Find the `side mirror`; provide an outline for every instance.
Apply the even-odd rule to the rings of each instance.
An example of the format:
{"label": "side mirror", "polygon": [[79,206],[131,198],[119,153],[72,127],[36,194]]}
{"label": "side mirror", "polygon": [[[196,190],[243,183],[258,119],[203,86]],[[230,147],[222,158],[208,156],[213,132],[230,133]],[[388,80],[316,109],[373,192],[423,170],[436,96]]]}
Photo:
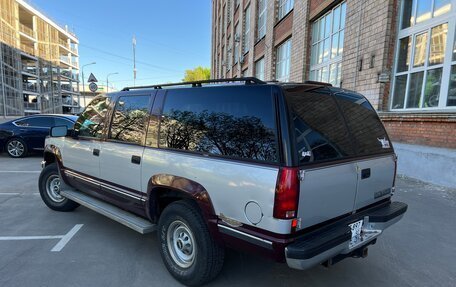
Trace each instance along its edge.
{"label": "side mirror", "polygon": [[68,130],[67,126],[55,126],[51,128],[50,132],[50,136],[53,137],[64,137],[68,134]]}

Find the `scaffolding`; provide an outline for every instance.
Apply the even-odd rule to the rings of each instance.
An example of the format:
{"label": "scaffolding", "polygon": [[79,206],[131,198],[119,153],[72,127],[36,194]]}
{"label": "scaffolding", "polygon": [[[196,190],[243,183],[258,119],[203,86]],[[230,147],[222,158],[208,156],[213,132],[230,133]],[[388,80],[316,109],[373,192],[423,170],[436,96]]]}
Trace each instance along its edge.
{"label": "scaffolding", "polygon": [[67,113],[74,114],[79,113],[80,107],[76,99],[79,94],[79,78],[78,41],[76,37],[38,12],[26,2],[21,0],[0,0],[0,116],[19,116],[37,113]]}

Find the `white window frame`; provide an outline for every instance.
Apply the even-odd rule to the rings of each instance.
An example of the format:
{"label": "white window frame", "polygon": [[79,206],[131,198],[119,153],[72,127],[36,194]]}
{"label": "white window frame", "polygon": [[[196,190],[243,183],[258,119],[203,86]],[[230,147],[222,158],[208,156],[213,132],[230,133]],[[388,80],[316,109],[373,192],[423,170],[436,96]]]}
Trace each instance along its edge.
{"label": "white window frame", "polygon": [[[291,62],[291,54],[292,42],[292,38],[289,38],[281,44],[276,48],[276,72],[275,70],[276,76],[276,80],[282,82],[287,82],[290,80]],[[282,70],[280,69],[281,65],[285,65],[285,69],[286,71],[284,75],[280,75],[279,77],[278,73]],[[283,53],[284,57],[283,58],[279,58],[279,54],[282,48],[283,50],[284,48]]]}
{"label": "white window frame", "polygon": [[[255,69],[255,77],[261,80],[265,80],[265,59],[263,56],[262,58],[258,60],[254,63]],[[258,68],[261,67],[261,69]],[[260,64],[261,62],[261,66]]]}
{"label": "white window frame", "polygon": [[[257,29],[257,40],[259,40],[263,38],[266,34],[267,16],[267,0],[258,0],[258,6]],[[264,4],[263,10],[260,11],[260,3],[263,2]],[[262,16],[263,18],[263,24],[262,22],[260,27],[260,20]]]}
{"label": "white window frame", "polygon": [[246,54],[248,51],[249,53],[250,45],[250,21],[251,13],[250,9],[250,5],[245,9],[244,14],[244,21],[243,48],[243,54]]}
{"label": "white window frame", "polygon": [[292,10],[293,10],[294,2],[294,0],[278,0],[278,19],[279,21],[283,18]]}
{"label": "white window frame", "polygon": [[[312,47],[316,44],[318,49],[318,44],[324,42],[325,38],[321,40],[314,42],[314,39],[312,39],[311,44],[311,60],[310,72],[309,76],[310,80],[321,81],[325,81],[329,82],[331,78],[331,74],[330,73],[332,65],[337,65],[341,68],[343,50],[339,55],[332,57],[331,52],[333,45],[333,35],[339,34],[338,38],[338,42],[340,42],[340,33],[343,32],[344,34],[344,41],[345,39],[345,21],[343,24],[343,29],[342,26],[341,15],[338,21],[341,21],[339,27],[338,31],[333,31],[333,26],[334,16],[329,19],[331,19],[330,27],[329,41],[329,54],[328,56],[329,60],[318,63],[312,63],[312,59],[314,56],[312,53]],[[332,13],[337,9],[343,5],[345,5],[345,12],[344,19],[346,22],[346,9],[347,5],[346,1],[343,1],[322,16],[317,19],[311,23],[311,30],[313,29],[313,25],[330,14],[335,15]],[[328,74],[328,79],[324,80],[311,77],[312,73],[315,73],[320,70],[325,69],[323,68],[327,68]],[[340,69],[338,67],[338,73],[335,78],[340,81],[334,86],[340,86],[340,82],[341,77],[340,73]],[[340,12],[342,16],[342,9]],[[342,48],[344,44],[342,41]],[[338,45],[338,51],[340,48]],[[318,50],[317,53],[318,56]]]}
{"label": "white window frame", "polygon": [[[453,51],[453,47],[455,39],[456,19],[456,0],[451,0],[451,9],[448,13],[435,17],[429,19],[420,23],[414,24],[404,29],[400,29],[403,19],[403,10],[405,4],[403,0],[400,10],[398,25],[398,35],[396,41],[395,53],[390,92],[389,107],[390,111],[402,111],[406,112],[423,111],[456,110],[456,106],[447,106],[448,89],[450,81],[451,67],[456,64],[456,61],[452,61]],[[409,95],[410,81],[411,74],[419,72],[423,72],[423,79],[420,102],[423,103],[424,93],[427,77],[427,71],[442,68],[442,79],[440,85],[440,89],[439,102],[437,107],[428,107],[408,108],[406,107]],[[448,28],[444,59],[442,64],[428,66],[428,57],[427,57],[424,65],[420,67],[413,67],[413,63],[415,50],[415,43],[416,35],[427,33],[426,56],[428,56],[432,38],[431,29],[446,23],[448,23]],[[399,53],[399,46],[400,40],[407,37],[411,37],[411,48],[409,57],[409,66],[406,72],[397,72]],[[393,103],[395,94],[396,76],[407,75],[403,108],[393,108]],[[431,8],[431,16],[434,11],[434,0],[429,0],[432,1]],[[412,15],[416,15],[416,4],[412,9]]]}

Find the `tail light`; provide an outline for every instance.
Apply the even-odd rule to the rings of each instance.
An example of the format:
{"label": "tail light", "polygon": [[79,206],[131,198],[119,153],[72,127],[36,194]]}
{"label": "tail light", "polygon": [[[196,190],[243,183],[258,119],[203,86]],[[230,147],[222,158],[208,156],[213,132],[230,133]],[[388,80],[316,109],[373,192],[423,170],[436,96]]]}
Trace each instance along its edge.
{"label": "tail light", "polygon": [[299,168],[280,168],[278,176],[276,186],[275,194],[274,209],[273,214],[274,218],[283,219],[289,219],[296,218],[297,214],[299,195]]}
{"label": "tail light", "polygon": [[392,186],[391,191],[393,195],[395,191],[395,185],[397,173],[397,156],[398,155],[394,154],[394,174]]}

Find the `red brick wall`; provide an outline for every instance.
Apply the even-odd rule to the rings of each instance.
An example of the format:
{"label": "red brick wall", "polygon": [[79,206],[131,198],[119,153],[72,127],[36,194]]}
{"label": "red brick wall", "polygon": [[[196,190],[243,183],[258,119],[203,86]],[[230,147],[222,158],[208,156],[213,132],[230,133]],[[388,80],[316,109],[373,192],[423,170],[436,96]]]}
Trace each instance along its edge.
{"label": "red brick wall", "polygon": [[274,27],[274,45],[276,46],[282,42],[286,39],[291,36],[292,32],[293,20],[293,11],[292,11]]}
{"label": "red brick wall", "polygon": [[456,114],[402,114],[382,113],[380,116],[387,130],[391,140],[398,142],[431,146],[449,148],[456,148]]}
{"label": "red brick wall", "polygon": [[327,10],[327,8],[331,7],[342,1],[343,0],[311,0],[309,1],[310,17],[311,19],[317,16],[321,13]]}

